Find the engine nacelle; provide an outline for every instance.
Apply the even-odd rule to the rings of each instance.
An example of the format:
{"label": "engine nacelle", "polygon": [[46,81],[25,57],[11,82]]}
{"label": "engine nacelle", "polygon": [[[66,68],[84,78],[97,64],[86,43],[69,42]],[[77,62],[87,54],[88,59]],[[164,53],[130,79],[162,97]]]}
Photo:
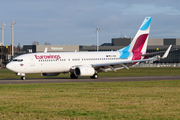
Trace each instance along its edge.
{"label": "engine nacelle", "polygon": [[57,76],[61,73],[43,73],[40,75],[45,76]]}
{"label": "engine nacelle", "polygon": [[95,71],[93,67],[89,66],[79,66],[75,68],[74,73],[76,76],[90,76],[94,75]]}

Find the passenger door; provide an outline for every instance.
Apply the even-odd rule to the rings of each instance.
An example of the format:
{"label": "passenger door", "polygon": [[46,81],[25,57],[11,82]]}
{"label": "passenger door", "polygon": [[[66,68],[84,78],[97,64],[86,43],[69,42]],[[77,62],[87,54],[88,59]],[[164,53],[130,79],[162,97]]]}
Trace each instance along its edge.
{"label": "passenger door", "polygon": [[30,66],[35,66],[35,60],[33,56],[30,56]]}

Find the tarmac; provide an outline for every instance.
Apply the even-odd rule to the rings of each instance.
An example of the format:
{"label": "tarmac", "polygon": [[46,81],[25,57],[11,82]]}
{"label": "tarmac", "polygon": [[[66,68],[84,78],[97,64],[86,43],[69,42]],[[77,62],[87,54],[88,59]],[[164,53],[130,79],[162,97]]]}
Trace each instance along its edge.
{"label": "tarmac", "polygon": [[6,79],[4,80],[0,79],[0,84],[35,84],[52,83],[72,83],[85,82],[83,83],[90,82],[116,82],[133,81],[149,81],[166,80],[180,80],[180,75],[174,75],[172,76],[142,76],[126,77],[100,77],[97,79],[91,79],[88,77],[81,77],[77,79],[63,78],[49,78],[43,79],[45,78],[37,79],[28,79],[24,80],[16,79]]}

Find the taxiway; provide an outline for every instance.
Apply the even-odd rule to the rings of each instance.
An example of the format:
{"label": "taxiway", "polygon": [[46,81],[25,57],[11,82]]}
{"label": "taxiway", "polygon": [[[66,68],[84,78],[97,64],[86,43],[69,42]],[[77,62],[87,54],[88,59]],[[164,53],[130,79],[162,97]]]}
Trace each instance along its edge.
{"label": "taxiway", "polygon": [[54,78],[38,79],[28,79],[24,80],[14,79],[8,79],[4,80],[0,79],[0,84],[34,84],[51,83],[73,83],[77,82],[75,83],[82,82],[113,82],[130,81],[146,81],[163,80],[180,80],[180,75],[175,75],[173,76],[143,76],[127,77],[100,77],[97,79],[90,79],[87,77],[81,77],[77,79],[63,78]]}

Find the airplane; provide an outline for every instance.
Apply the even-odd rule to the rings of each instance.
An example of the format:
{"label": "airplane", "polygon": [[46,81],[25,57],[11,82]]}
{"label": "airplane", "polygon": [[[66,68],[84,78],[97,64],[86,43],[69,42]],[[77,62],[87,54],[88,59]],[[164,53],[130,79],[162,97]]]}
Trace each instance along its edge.
{"label": "airplane", "polygon": [[[47,52],[46,48],[45,51],[41,53],[32,53],[21,55],[19,56],[14,58],[11,62],[6,65],[6,68],[12,71],[17,75],[21,76],[21,80],[25,80],[25,74],[34,73],[41,73],[42,76],[56,76],[60,74],[61,73],[71,73],[69,78],[76,79],[82,76],[89,76],[93,79],[97,79],[98,77],[98,73],[103,71],[107,72],[108,71],[114,71],[125,68],[129,70],[129,66],[131,66],[135,64],[139,64],[141,62],[150,62],[166,58],[168,55],[172,45],[170,45],[168,49],[167,49],[162,57],[161,56],[157,56],[150,58],[148,58],[148,56],[154,54],[152,53],[146,53],[147,46],[150,28],[151,22],[151,17],[146,17],[144,20],[137,33],[130,44],[126,47],[123,48],[116,51],[94,52]],[[163,51],[159,52],[160,53]]]}

